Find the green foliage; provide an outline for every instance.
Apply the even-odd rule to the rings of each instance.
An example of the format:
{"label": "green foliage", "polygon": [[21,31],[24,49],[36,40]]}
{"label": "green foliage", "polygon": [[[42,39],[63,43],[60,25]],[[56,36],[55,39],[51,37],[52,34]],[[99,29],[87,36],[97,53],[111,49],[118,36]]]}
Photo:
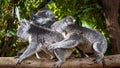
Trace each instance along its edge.
{"label": "green foliage", "polygon": [[[52,0],[47,6],[49,9],[53,11],[56,16],[56,20],[59,20],[67,16],[73,16],[74,20],[75,20],[75,24],[77,24],[81,26],[92,28],[96,30],[98,30],[102,32],[106,37],[109,43],[110,45],[110,43],[107,31],[106,32],[106,27],[103,15],[102,16],[101,9],[102,8],[99,4],[98,0]],[[12,39],[13,37],[11,44],[10,42],[9,47],[5,56],[14,56],[16,53],[18,51],[27,45],[26,43],[21,43],[20,40],[19,41],[16,37],[17,26],[18,28],[19,24],[16,14],[15,16],[14,8],[17,7],[18,7],[20,14],[21,19],[26,18],[26,19],[30,19],[30,14],[33,12],[39,11],[39,9],[36,9],[38,5],[41,0],[14,0],[16,1],[12,0],[0,0],[0,7],[1,5],[0,10],[0,50],[1,50],[4,43],[4,41],[7,33],[8,34],[9,34],[13,36]],[[13,17],[14,18],[14,23],[13,21],[11,26],[9,22],[7,21]],[[7,27],[8,29],[8,24],[9,25],[10,25],[8,30]],[[107,51],[110,52],[110,49]]]}

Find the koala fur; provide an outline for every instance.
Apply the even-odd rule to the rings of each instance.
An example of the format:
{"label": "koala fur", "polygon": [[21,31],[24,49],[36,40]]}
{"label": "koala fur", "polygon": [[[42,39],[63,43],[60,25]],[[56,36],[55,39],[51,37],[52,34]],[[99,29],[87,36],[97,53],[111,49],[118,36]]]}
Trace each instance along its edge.
{"label": "koala fur", "polygon": [[66,49],[67,47],[67,49],[77,47],[82,51],[85,53],[93,53],[94,55],[95,56],[96,56],[95,62],[97,63],[101,61],[103,59],[104,55],[105,51],[106,53],[107,47],[107,42],[105,36],[100,33],[100,32],[87,28],[78,26],[74,24],[73,23],[71,16],[68,16],[66,17],[61,20],[56,22],[52,25],[52,29],[53,29],[58,32],[63,34],[65,39],[61,41],[51,45],[48,47],[48,50],[52,50],[61,48],[65,49],[64,48]]}

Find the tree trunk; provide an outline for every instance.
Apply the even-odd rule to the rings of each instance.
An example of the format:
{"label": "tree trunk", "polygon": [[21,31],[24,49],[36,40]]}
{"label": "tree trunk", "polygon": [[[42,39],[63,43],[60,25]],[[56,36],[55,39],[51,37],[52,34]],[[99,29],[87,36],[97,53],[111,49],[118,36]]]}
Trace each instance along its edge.
{"label": "tree trunk", "polygon": [[7,51],[9,47],[10,42],[11,43],[13,36],[9,35],[8,34],[5,38],[3,46],[0,52],[0,56],[2,57],[6,55],[5,54]]}
{"label": "tree trunk", "polygon": [[[105,55],[104,60],[97,64],[93,62],[93,59],[95,58],[81,58],[69,59],[62,64],[61,68],[120,68],[120,55],[109,55],[111,56],[106,56]],[[20,65],[16,65],[17,59],[15,59],[12,57],[0,57],[0,67],[3,68],[54,68],[54,65],[55,61],[53,60],[43,58],[39,59],[35,58],[30,58],[23,61]]]}
{"label": "tree trunk", "polygon": [[[5,54],[7,51],[9,47],[10,42],[11,43],[13,36],[8,34],[7,35],[4,40],[3,43],[2,49],[0,51],[0,56],[5,56]],[[10,29],[12,27],[14,20],[14,18],[12,17],[8,19],[7,22],[7,28],[5,29],[5,33],[7,33],[8,29]]]}
{"label": "tree trunk", "polygon": [[102,0],[102,3],[101,1],[103,8],[103,12],[105,17],[107,28],[109,35],[112,46],[112,50],[113,54],[118,54],[119,53],[120,55],[120,30],[118,22],[118,17],[119,13],[118,15],[119,4],[119,0]]}

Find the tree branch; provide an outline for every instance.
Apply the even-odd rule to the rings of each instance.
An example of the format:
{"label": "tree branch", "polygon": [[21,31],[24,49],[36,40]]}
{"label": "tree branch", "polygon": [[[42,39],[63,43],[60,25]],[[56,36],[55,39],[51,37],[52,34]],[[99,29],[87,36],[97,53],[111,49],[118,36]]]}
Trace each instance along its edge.
{"label": "tree branch", "polygon": [[[105,56],[104,60],[97,64],[96,65],[93,61],[94,58],[81,58],[69,59],[65,62],[62,64],[61,68],[112,68],[110,67],[114,68],[118,67],[119,68],[120,66],[120,53],[119,55],[115,55]],[[47,67],[51,68],[52,67],[53,68],[54,66],[55,61],[53,60],[43,58],[39,59],[33,58],[34,57],[30,58],[29,58],[23,61],[20,65],[16,65],[17,59],[15,59],[12,57],[0,57],[0,67],[5,68],[13,68],[13,67],[17,68],[15,67],[20,68],[31,68],[42,67],[46,68],[44,67],[49,68]]]}

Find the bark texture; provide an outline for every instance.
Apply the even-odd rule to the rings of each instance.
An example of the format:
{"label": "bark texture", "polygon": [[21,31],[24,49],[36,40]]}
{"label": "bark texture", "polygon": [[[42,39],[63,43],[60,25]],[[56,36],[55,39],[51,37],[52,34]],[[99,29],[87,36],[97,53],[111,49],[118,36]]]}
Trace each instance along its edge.
{"label": "bark texture", "polygon": [[118,22],[118,17],[119,13],[118,15],[119,4],[119,0],[103,0],[101,1],[103,8],[103,12],[105,17],[107,28],[109,35],[112,46],[112,50],[113,54],[120,54],[120,30]]}
{"label": "bark texture", "polygon": [[[111,56],[106,56],[104,59],[104,60],[97,64],[93,62],[93,59],[95,58],[79,58],[69,59],[65,62],[62,64],[61,68],[120,68],[120,55],[109,55]],[[56,62],[53,60],[43,58],[39,59],[33,58],[29,58],[23,61],[20,65],[16,65],[17,59],[15,59],[12,57],[0,57],[0,68],[54,68],[54,64]]]}

